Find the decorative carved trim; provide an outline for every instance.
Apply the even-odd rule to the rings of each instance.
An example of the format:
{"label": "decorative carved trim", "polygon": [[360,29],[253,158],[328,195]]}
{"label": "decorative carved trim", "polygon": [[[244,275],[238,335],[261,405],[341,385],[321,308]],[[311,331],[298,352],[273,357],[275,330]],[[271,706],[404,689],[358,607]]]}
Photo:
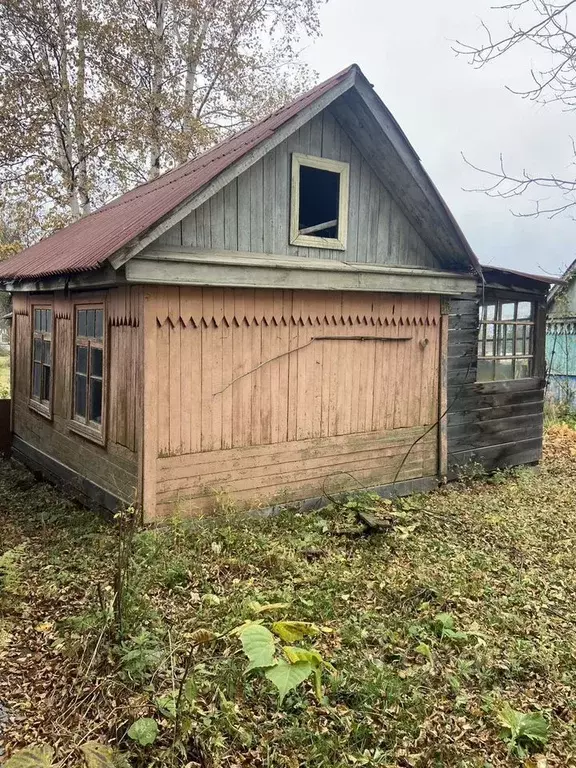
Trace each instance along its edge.
{"label": "decorative carved trim", "polygon": [[140,323],[141,305],[141,288],[138,286],[122,286],[122,287],[110,289],[109,294],[108,317],[109,324],[116,327],[125,326],[134,327],[138,327]]}
{"label": "decorative carved trim", "polygon": [[156,318],[160,328],[168,322],[174,327],[179,324],[185,327],[247,325],[284,325],[291,323],[296,325],[341,324],[355,325],[388,326],[438,325],[440,314],[438,299],[432,297],[411,295],[308,291],[291,291],[255,289],[227,289],[163,286],[157,288],[156,301]]}

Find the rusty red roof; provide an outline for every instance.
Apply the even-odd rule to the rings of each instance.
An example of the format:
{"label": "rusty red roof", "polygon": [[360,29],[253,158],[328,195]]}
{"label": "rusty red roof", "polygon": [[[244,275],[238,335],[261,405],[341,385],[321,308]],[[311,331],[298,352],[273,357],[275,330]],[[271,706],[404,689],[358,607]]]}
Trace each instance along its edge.
{"label": "rusty red roof", "polygon": [[345,80],[358,66],[352,65],[304,94],[289,104],[220,143],[210,150],[151,181],[135,188],[94,212],[59,230],[0,265],[0,279],[29,279],[96,269],[115,253],[151,227],[219,174],[268,138],[278,129],[323,95]]}

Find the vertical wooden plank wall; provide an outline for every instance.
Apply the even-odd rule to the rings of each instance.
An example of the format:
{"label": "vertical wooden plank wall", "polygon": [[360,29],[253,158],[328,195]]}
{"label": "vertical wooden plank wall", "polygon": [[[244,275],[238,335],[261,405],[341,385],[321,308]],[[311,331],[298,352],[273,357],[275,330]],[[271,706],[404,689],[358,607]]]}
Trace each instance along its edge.
{"label": "vertical wooden plank wall", "polygon": [[[476,383],[479,315],[479,300],[465,299],[450,301],[448,363],[448,478],[457,477],[472,461],[489,470],[539,461],[542,452],[543,410],[545,380],[540,350],[539,370],[530,378],[520,380]],[[516,300],[539,301],[540,327],[545,326],[545,305],[543,297],[517,292]]]}
{"label": "vertical wooden plank wall", "polygon": [[[329,110],[325,110],[221,191],[160,237],[156,244],[191,246],[220,250],[235,250],[386,264],[437,267],[438,262],[379,178]],[[350,164],[348,243],[346,251],[290,246],[289,241],[289,199],[291,172],[291,155],[294,151],[346,162]]]}
{"label": "vertical wooden plank wall", "polygon": [[[392,483],[402,458],[413,441],[438,420],[439,299],[433,297],[325,292],[162,287],[146,290],[145,372],[146,436],[144,479],[147,519],[154,517],[150,490],[156,481],[157,515],[186,514],[213,508],[216,493],[223,490],[246,504],[319,496],[327,478],[326,491],[355,485]],[[437,431],[433,428],[408,456],[399,479],[405,480],[437,474]],[[150,446],[156,438],[155,468]]]}
{"label": "vertical wooden plank wall", "polygon": [[[142,293],[139,286],[101,291],[96,298],[107,304],[107,385],[106,444],[101,446],[71,431],[69,427],[72,413],[73,381],[73,301],[91,300],[95,294],[73,294],[66,296],[61,292],[40,295],[18,294],[14,295],[13,398],[13,432],[21,440],[122,500],[130,503],[138,499],[139,489],[138,454],[142,427],[142,369],[139,348],[141,341],[141,315]],[[54,321],[53,338],[53,397],[52,418],[48,419],[29,408],[32,305],[36,303],[52,303]]]}

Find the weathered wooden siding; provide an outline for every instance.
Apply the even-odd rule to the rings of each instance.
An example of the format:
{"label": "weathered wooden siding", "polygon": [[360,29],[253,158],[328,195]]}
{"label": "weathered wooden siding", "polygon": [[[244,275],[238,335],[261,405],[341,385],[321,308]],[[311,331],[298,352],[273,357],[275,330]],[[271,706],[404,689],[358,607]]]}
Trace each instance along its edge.
{"label": "weathered wooden siding", "polygon": [[[148,434],[157,436],[156,456],[146,462],[147,476],[156,475],[158,514],[204,510],[214,505],[214,494],[222,489],[245,503],[322,495],[324,478],[329,488],[391,482],[407,449],[426,425],[435,424],[438,415],[439,299],[433,297],[343,293],[201,289],[173,287],[148,290],[145,301],[153,307],[148,320],[156,340],[147,346],[146,377],[153,382],[146,399]],[[413,449],[398,479],[435,475],[437,467],[437,440],[435,428]]]}
{"label": "weathered wooden siding", "polygon": [[[109,375],[107,399],[106,446],[101,446],[69,430],[72,407],[73,363],[73,302],[77,297],[66,298],[58,294],[37,298],[24,294],[14,294],[15,343],[13,353],[13,432],[20,439],[121,499],[128,501],[135,500],[139,483],[138,452],[141,429],[141,321],[142,293],[140,287],[112,289],[101,297],[107,302],[108,327],[107,332],[108,367]],[[35,302],[53,302],[54,323],[53,338],[53,404],[51,421],[29,408],[31,335],[31,306]]]}
{"label": "weathered wooden siding", "polygon": [[544,380],[540,377],[511,381],[476,383],[478,336],[478,300],[452,300],[449,321],[448,374],[448,476],[454,479],[469,462],[477,462],[489,470],[538,461],[541,457],[542,443]]}
{"label": "weathered wooden siding", "polygon": [[[374,263],[438,267],[438,262],[386,188],[346,133],[326,109],[226,187],[168,231],[156,242],[161,245],[194,246],[218,250],[234,250]],[[348,162],[350,166],[348,241],[346,251],[290,246],[289,241],[289,223],[291,156],[293,151]]]}

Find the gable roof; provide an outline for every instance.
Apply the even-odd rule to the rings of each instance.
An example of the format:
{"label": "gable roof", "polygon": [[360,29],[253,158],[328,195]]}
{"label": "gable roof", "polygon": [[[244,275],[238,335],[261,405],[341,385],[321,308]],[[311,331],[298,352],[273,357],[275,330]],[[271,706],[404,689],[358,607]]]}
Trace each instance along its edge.
{"label": "gable roof", "polygon": [[[436,217],[443,226],[438,228],[437,221],[427,221],[430,234],[440,230],[437,248],[449,254],[449,264],[458,263],[479,273],[480,269],[477,259],[446,205],[423,168],[418,157],[394,118],[376,95],[357,65],[353,65],[304,94],[289,104],[220,143],[210,150],[151,181],[139,186],[99,209],[49,236],[0,265],[0,280],[33,279],[98,269],[122,249],[133,247],[135,253],[160,234],[158,228],[176,210],[182,209],[181,219],[188,213],[182,206],[188,201],[192,201],[225,171],[232,169],[245,157],[259,148],[265,148],[279,133],[280,129],[299,128],[298,118],[314,108],[319,112],[352,88],[367,89],[376,100],[372,105],[364,103],[370,112],[378,112],[378,123],[371,140],[379,140],[391,142],[396,154],[395,162],[408,174],[416,193],[412,203],[413,210],[424,220]],[[395,192],[400,196],[406,185],[403,181]],[[115,265],[123,263],[131,256],[131,252]]]}
{"label": "gable roof", "polygon": [[562,292],[572,281],[576,273],[576,260],[574,260],[567,268],[560,278],[550,291],[548,297],[548,306],[551,307]]}

